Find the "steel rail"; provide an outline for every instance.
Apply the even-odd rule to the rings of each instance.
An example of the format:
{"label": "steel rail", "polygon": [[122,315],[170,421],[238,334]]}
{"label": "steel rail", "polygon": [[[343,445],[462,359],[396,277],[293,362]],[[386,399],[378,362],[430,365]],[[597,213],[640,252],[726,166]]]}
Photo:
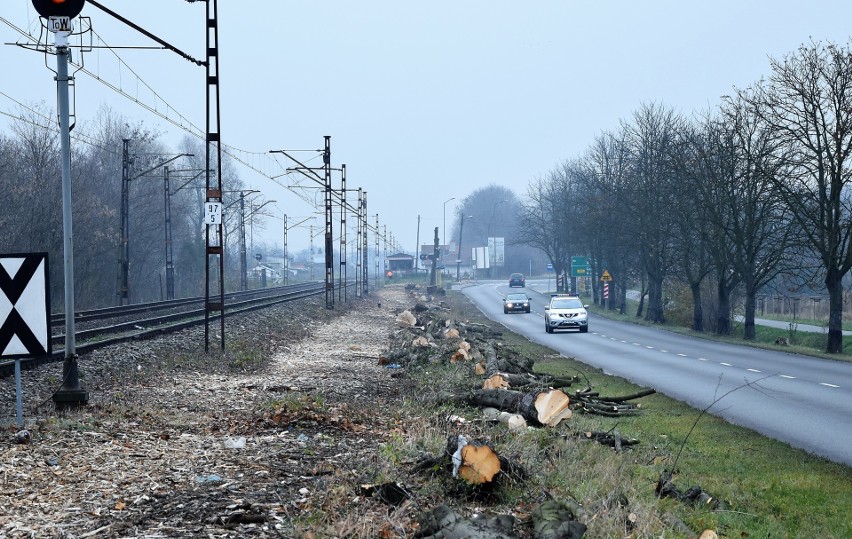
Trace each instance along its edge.
{"label": "steel rail", "polygon": [[[125,342],[149,338],[203,324],[205,320],[203,308],[144,320],[140,320],[77,332],[77,335],[96,336],[124,331],[130,328],[135,330],[118,335],[76,344],[77,353],[86,353],[108,346]],[[226,317],[271,307],[278,304],[319,295],[325,293],[324,283],[310,283],[306,285],[296,285],[297,291],[292,286],[275,288],[278,294],[247,299],[226,305],[224,315]],[[28,369],[47,363],[61,361],[64,357],[64,349],[54,349],[51,355],[38,358],[21,359],[21,368]],[[0,361],[0,379],[14,374],[14,360]],[[217,319],[223,315],[217,314],[211,318]],[[140,324],[148,324],[152,326],[145,328]],[[353,282],[346,285],[353,286]]]}

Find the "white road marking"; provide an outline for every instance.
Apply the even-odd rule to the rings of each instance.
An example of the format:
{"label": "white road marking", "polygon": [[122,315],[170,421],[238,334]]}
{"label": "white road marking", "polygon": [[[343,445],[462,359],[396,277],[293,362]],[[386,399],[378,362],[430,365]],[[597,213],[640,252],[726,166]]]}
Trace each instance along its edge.
{"label": "white road marking", "polygon": [[750,368],[746,369],[751,372],[759,373],[763,372],[761,371],[756,369]]}
{"label": "white road marking", "polygon": [[838,388],[840,387],[840,386],[828,383],[821,383],[819,384],[827,387]]}
{"label": "white road marking", "polygon": [[788,379],[796,379],[796,377],[787,375],[779,375],[780,377]]}
{"label": "white road marking", "polygon": [[690,357],[686,354],[680,353],[676,354],[681,357]]}
{"label": "white road marking", "polygon": [[730,363],[720,362],[720,365],[732,367],[734,365],[728,364]]}

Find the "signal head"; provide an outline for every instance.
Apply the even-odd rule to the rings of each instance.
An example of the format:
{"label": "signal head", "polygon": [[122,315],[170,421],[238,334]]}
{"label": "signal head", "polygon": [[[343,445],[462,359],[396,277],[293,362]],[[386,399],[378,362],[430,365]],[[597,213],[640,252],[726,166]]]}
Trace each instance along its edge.
{"label": "signal head", "polygon": [[33,5],[40,16],[47,18],[52,16],[61,17],[68,17],[73,18],[80,14],[85,4],[85,0],[32,0]]}

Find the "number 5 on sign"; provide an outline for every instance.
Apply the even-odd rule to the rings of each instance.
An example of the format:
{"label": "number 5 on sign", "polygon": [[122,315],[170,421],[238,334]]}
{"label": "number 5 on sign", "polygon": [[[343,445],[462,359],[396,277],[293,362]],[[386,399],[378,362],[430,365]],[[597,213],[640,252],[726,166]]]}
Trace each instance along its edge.
{"label": "number 5 on sign", "polygon": [[218,225],[222,223],[222,202],[206,202],[205,205],[205,223],[208,225]]}

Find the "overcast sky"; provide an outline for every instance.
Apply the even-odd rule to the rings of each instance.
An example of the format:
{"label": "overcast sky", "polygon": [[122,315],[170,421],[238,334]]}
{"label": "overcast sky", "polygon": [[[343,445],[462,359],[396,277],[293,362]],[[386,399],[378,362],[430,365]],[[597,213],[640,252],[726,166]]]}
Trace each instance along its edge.
{"label": "overcast sky", "polygon": [[[347,187],[367,190],[371,225],[376,215],[405,249],[414,254],[419,214],[421,241],[442,225],[445,200],[448,229],[458,201],[479,188],[498,183],[523,196],[528,184],[565,160],[582,154],[601,131],[615,129],[643,103],[658,102],[687,114],[716,106],[733,87],[745,87],[769,73],[768,56],[780,58],[812,39],[847,44],[852,26],[852,3],[848,0],[624,0],[435,0],[299,1],[273,0],[219,0],[222,141],[247,153],[240,156],[270,176],[282,173],[268,150],[319,149],[330,134],[333,165],[347,164]],[[84,56],[86,68],[142,103],[165,111],[164,102],[203,130],[205,119],[204,70],[166,50],[98,50]],[[193,56],[204,59],[205,4],[174,0],[99,0],[103,4]],[[0,112],[17,113],[17,102],[55,104],[55,84],[42,54],[7,45],[0,48]],[[86,123],[104,103],[117,113],[168,133],[165,140],[176,147],[185,132],[86,74],[77,73],[77,122]],[[308,217],[313,210],[305,201],[278,185],[294,181],[287,176],[272,180],[242,164],[238,170],[247,184],[275,201],[274,212],[294,220]],[[84,10],[102,44],[118,47],[153,43],[89,4]],[[37,36],[40,24],[29,0],[3,0],[0,18]],[[281,244],[281,220],[270,220],[264,239]],[[0,20],[2,43],[23,42],[23,37]],[[290,230],[290,248],[307,247],[307,231]],[[316,154],[296,153],[300,159],[309,160]],[[0,115],[0,128],[5,129],[9,118]],[[128,64],[119,68],[115,53]]]}

